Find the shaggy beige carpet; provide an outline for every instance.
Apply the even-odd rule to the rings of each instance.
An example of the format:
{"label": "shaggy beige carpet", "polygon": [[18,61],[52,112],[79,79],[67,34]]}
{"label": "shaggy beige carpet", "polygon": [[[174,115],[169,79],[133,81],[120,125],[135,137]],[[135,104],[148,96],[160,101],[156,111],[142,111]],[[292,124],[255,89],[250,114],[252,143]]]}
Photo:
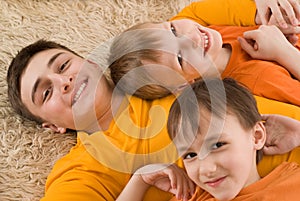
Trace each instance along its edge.
{"label": "shaggy beige carpet", "polygon": [[128,27],[139,22],[148,21],[160,21],[165,20],[177,13],[180,9],[189,4],[191,0],[73,0],[0,0],[0,38],[1,42],[0,49],[0,130],[0,200],[38,200],[44,195],[44,187],[47,176],[56,160],[65,155],[76,142],[76,136],[70,133],[65,135],[52,133],[39,127],[39,125],[21,118],[14,113],[9,105],[6,93],[7,88],[6,81],[6,74],[9,63],[15,54],[23,47],[42,38],[57,41],[73,49],[82,55],[86,56],[101,43],[111,38]]}

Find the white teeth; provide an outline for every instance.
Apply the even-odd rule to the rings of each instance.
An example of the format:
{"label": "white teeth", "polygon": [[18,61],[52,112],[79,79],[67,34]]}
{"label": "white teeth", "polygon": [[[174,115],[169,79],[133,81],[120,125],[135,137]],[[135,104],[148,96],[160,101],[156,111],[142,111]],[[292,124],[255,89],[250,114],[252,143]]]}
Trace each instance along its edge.
{"label": "white teeth", "polygon": [[209,43],[208,38],[208,36],[206,34],[204,37],[204,38],[205,39],[204,44],[205,49],[208,45],[208,41]]}
{"label": "white teeth", "polygon": [[73,103],[75,103],[78,99],[80,96],[86,85],[85,81],[83,84],[82,82],[82,84],[78,90],[74,98]]}
{"label": "white teeth", "polygon": [[201,42],[203,46],[205,52],[206,51],[207,51],[210,44],[209,43],[209,38],[206,32],[202,31],[201,30],[200,28],[199,31],[200,32],[202,41]]}

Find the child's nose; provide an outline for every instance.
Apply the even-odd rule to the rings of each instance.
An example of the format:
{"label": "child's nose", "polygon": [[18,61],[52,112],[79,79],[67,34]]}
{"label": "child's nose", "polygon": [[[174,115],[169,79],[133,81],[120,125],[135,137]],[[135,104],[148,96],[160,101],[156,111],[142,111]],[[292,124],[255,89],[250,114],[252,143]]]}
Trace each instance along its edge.
{"label": "child's nose", "polygon": [[200,175],[202,175],[206,177],[211,177],[216,170],[217,170],[217,166],[215,162],[213,161],[208,157],[207,157],[203,159],[199,159],[199,167]]}
{"label": "child's nose", "polygon": [[198,30],[194,29],[193,30],[189,30],[188,32],[184,34],[190,41],[191,39],[191,43],[192,41],[195,48],[196,48],[201,45],[202,37],[201,39],[201,34]]}

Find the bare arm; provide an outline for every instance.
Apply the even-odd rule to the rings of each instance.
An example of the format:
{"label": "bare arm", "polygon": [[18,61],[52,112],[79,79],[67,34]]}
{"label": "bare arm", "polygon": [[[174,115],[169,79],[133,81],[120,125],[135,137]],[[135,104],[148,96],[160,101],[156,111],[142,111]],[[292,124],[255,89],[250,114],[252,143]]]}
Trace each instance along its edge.
{"label": "bare arm", "polygon": [[189,179],[184,170],[180,168],[174,164],[169,165],[163,164],[152,164],[143,167],[138,170],[132,177],[117,199],[117,201],[128,201],[126,200],[135,201],[139,201],[143,200],[143,198],[146,192],[151,185],[155,186],[160,189],[175,194],[177,199],[187,200],[194,192],[194,186],[193,182]]}

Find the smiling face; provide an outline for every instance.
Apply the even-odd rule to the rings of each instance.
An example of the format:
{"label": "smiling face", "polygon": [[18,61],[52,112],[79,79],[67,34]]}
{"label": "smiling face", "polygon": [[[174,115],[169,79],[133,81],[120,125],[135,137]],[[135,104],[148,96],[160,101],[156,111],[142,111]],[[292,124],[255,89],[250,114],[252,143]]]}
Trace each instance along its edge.
{"label": "smiling face", "polygon": [[[160,33],[159,37],[162,42],[162,44],[157,50],[161,52],[160,59],[160,64],[170,68],[180,74],[189,82],[201,76],[217,76],[219,72],[216,67],[215,61],[220,55],[222,48],[222,39],[220,33],[214,30],[204,27],[193,21],[185,19],[183,20],[177,20],[169,22],[159,23],[158,24],[150,23],[143,26],[146,28],[154,28],[166,31]],[[143,61],[144,64],[149,64],[149,61]]]}
{"label": "smiling face", "polygon": [[212,132],[208,135],[209,126],[213,126],[209,119],[211,114],[206,111],[202,111],[200,118],[199,131],[195,139],[190,148],[182,154],[185,167],[189,176],[196,184],[219,200],[223,201],[233,199],[243,188],[260,179],[256,167],[256,151],[263,146],[257,136],[261,136],[264,132],[263,125],[259,122],[251,129],[244,129],[239,122],[236,116],[230,114],[226,114],[224,123],[221,132]]}
{"label": "smiling face", "polygon": [[[95,97],[98,100],[103,98],[102,91],[104,95],[106,91],[109,88],[106,80],[102,74],[101,69],[95,64],[87,61],[82,58],[62,49],[50,49],[38,53],[31,59],[26,69],[23,73],[21,79],[21,99],[27,107],[29,111],[45,120],[45,126],[56,126],[58,132],[64,132],[66,128],[79,130],[84,129],[85,125],[78,126],[75,120],[88,115],[91,109],[94,111],[95,107],[100,107],[98,103],[94,104]],[[77,115],[73,116],[74,108],[80,108]]]}

